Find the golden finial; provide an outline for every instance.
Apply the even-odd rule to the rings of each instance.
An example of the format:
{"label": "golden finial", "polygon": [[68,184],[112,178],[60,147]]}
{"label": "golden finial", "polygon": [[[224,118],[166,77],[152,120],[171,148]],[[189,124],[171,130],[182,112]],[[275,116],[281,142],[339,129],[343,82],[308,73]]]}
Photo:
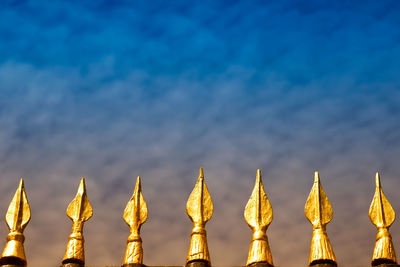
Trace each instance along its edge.
{"label": "golden finial", "polygon": [[80,183],[77,193],[75,197],[71,202],[68,207],[66,212],[69,218],[73,221],[72,230],[70,235],[68,241],[65,254],[62,262],[63,264],[72,263],[78,263],[84,265],[85,261],[84,248],[83,225],[85,221],[86,221],[91,217],[93,213],[91,205],[87,197],[86,190],[85,182],[85,178],[82,177]]}
{"label": "golden finial", "polygon": [[314,183],[305,205],[305,214],[307,218],[313,226],[313,230],[310,249],[309,266],[318,263],[329,263],[337,265],[335,255],[326,232],[326,224],[330,222],[333,216],[333,212],[332,207],[323,188],[322,187],[320,181],[319,173],[316,170],[315,175]]}
{"label": "golden finial", "polygon": [[258,169],[254,188],[247,204],[245,208],[244,215],[246,221],[252,230],[253,233],[248,255],[247,264],[248,265],[255,263],[267,263],[272,266],[273,266],[272,256],[268,242],[266,231],[273,218],[273,211],[270,203],[264,190],[262,179],[261,170]]}
{"label": "golden finial", "polygon": [[372,223],[377,227],[378,231],[377,235],[373,254],[372,259],[372,266],[374,266],[385,263],[397,264],[397,261],[393,243],[392,238],[389,232],[389,228],[395,220],[395,212],[384,194],[381,186],[379,173],[376,173],[376,188],[374,196],[370,206],[369,212],[369,216]]}
{"label": "golden finial", "polygon": [[205,262],[209,265],[211,265],[207,242],[206,232],[205,227],[206,222],[211,219],[213,212],[213,205],[211,197],[209,193],[206,185],[204,181],[204,177],[203,168],[199,168],[199,176],[195,186],[193,190],[188,199],[186,207],[186,211],[193,223],[193,228],[191,234],[190,244],[188,253],[186,263],[187,264],[194,261],[200,261]]}
{"label": "golden finial", "polygon": [[24,186],[23,178],[21,178],[18,187],[12,200],[9,206],[6,216],[6,222],[8,226],[9,230],[9,234],[7,236],[7,242],[1,257],[0,261],[2,265],[7,265],[26,266],[26,262],[27,264],[23,243],[25,238],[24,237],[23,232],[29,221],[31,217],[30,208],[26,194]]}
{"label": "golden finial", "polygon": [[141,186],[141,179],[138,175],[136,182],[133,195],[127,204],[124,213],[123,218],[125,222],[129,225],[130,229],[130,234],[127,240],[127,245],[123,262],[124,265],[131,264],[142,264],[143,260],[142,240],[140,236],[140,229],[141,225],[145,222],[148,216],[148,212],[147,205],[143,198]]}

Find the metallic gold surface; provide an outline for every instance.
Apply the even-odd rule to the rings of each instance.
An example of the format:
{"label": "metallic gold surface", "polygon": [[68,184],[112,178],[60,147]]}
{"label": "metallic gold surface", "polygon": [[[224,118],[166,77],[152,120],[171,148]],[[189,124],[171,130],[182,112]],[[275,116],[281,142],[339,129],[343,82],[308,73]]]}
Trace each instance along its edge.
{"label": "metallic gold surface", "polygon": [[66,263],[62,264],[62,267],[84,267],[84,264],[83,263],[79,263],[69,262],[70,263]]}
{"label": "metallic gold surface", "polygon": [[130,228],[130,234],[127,240],[127,245],[123,262],[123,264],[135,264],[137,263],[142,264],[143,260],[142,240],[140,236],[140,229],[141,225],[145,222],[148,216],[148,211],[146,202],[144,200],[142,193],[140,176],[138,176],[136,182],[133,195],[127,204],[124,213],[123,218]]}
{"label": "metallic gold surface", "polygon": [[84,247],[83,226],[85,221],[86,221],[91,217],[93,213],[91,205],[87,197],[85,184],[85,180],[82,176],[80,183],[77,193],[75,197],[71,202],[68,207],[66,212],[69,218],[73,221],[72,230],[70,235],[68,241],[65,254],[63,260],[63,264],[71,262],[78,262],[82,264],[85,262]]}
{"label": "metallic gold surface", "polygon": [[245,208],[244,217],[253,232],[247,260],[247,265],[259,262],[266,262],[270,265],[273,265],[272,255],[269,246],[266,231],[273,218],[273,211],[271,205],[263,187],[261,171],[262,170],[258,169],[254,188],[249,200]]}
{"label": "metallic gold surface", "polygon": [[211,197],[209,193],[206,185],[204,181],[204,177],[203,168],[199,168],[199,176],[195,186],[193,190],[188,199],[186,207],[186,211],[193,223],[193,228],[191,234],[190,244],[189,249],[187,256],[186,263],[193,261],[206,261],[211,265],[207,242],[206,232],[205,227],[206,222],[211,219],[213,212],[213,205]]}
{"label": "metallic gold surface", "polygon": [[372,258],[372,265],[378,265],[382,263],[397,263],[397,261],[393,243],[392,238],[389,232],[389,228],[395,220],[395,212],[391,205],[384,194],[381,186],[379,173],[376,173],[376,188],[374,196],[370,206],[369,212],[369,216],[372,223],[377,227],[378,231]]}
{"label": "metallic gold surface", "polygon": [[9,229],[9,233],[7,236],[7,242],[4,249],[0,260],[2,264],[9,264],[13,265],[16,261],[19,263],[15,265],[26,265],[26,258],[23,244],[25,239],[23,233],[24,230],[31,218],[30,208],[26,194],[24,186],[23,178],[20,179],[19,185],[11,202],[7,211],[6,218],[5,218]]}
{"label": "metallic gold surface", "polygon": [[333,216],[333,212],[332,207],[323,188],[322,187],[320,181],[319,173],[315,171],[314,183],[305,205],[305,214],[307,218],[313,226],[313,230],[310,249],[309,266],[319,262],[330,262],[336,264],[336,258],[330,242],[326,232],[326,224],[330,222]]}

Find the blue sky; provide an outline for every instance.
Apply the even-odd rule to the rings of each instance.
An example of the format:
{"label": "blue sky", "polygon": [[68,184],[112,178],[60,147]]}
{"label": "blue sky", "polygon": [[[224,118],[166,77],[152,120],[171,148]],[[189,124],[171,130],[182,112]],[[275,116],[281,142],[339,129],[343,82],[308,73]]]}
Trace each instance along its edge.
{"label": "blue sky", "polygon": [[[373,193],[374,172],[381,171],[383,185],[388,198],[397,210],[400,169],[398,165],[400,138],[399,120],[400,112],[400,1],[340,1],[325,3],[318,1],[203,1],[199,2],[177,1],[7,1],[0,2],[0,154],[1,188],[0,209],[4,213],[21,176],[25,178],[28,197],[31,203],[33,218],[26,232],[27,256],[31,266],[53,266],[61,261],[70,226],[64,210],[74,195],[81,176],[85,176],[95,215],[85,227],[88,265],[120,264],[128,231],[121,218],[123,209],[132,192],[136,175],[142,175],[144,195],[149,205],[149,221],[142,227],[146,265],[184,264],[191,225],[185,214],[185,203],[196,179],[198,167],[204,166],[207,184],[214,200],[215,215],[208,225],[211,259],[217,265],[239,265],[245,263],[251,231],[244,222],[242,213],[252,188],[257,167],[263,170],[265,187],[276,214],[268,233],[274,261],[279,266],[306,265],[311,228],[304,216],[303,207],[312,183],[314,169],[321,171],[321,179],[334,208],[335,218],[327,228],[340,265],[368,265],[376,232],[366,216]],[[396,247],[400,246],[400,228],[395,222],[392,232]],[[49,256],[43,260],[42,249],[50,246]],[[5,224],[0,231],[5,240],[7,230]],[[50,217],[59,227],[49,227]]]}

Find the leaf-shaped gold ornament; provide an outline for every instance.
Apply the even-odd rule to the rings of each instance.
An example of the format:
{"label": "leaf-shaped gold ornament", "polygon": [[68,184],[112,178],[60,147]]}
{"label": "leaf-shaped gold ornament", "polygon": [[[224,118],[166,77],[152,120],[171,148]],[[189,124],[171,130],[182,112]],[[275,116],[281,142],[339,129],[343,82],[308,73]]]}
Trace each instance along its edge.
{"label": "leaf-shaped gold ornament", "polygon": [[333,216],[333,212],[332,207],[324,190],[321,185],[320,180],[319,173],[315,171],[314,183],[305,205],[305,214],[307,218],[314,227],[320,227],[330,222]]}

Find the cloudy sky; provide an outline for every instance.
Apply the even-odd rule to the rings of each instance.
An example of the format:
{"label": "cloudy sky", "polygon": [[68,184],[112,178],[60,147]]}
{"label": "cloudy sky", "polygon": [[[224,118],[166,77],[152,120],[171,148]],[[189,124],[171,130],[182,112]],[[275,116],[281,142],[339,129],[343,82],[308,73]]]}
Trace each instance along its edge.
{"label": "cloudy sky", "polygon": [[[304,215],[304,205],[313,182],[313,172],[319,169],[322,183],[334,209],[334,217],[327,229],[340,266],[369,266],[376,232],[368,217],[368,208],[374,192],[374,174],[381,171],[383,190],[396,211],[400,213],[400,63],[400,1],[275,1],[129,1],[83,0],[79,1],[3,0],[0,4],[0,214],[5,214],[20,177],[24,177],[33,217],[25,232],[25,244],[29,267],[55,267],[61,262],[71,225],[64,211],[76,192],[81,175],[85,177],[89,196],[95,215],[85,225],[86,263],[93,266],[121,264],[129,229],[122,219],[123,210],[133,191],[136,177],[141,175],[144,197],[149,207],[149,219],[142,228],[145,265],[184,265],[192,225],[185,212],[186,201],[195,183],[200,165],[205,168],[206,181],[214,203],[214,215],[207,225],[210,253],[213,266],[245,265],[251,233],[243,218],[243,211],[253,187],[257,168],[262,169],[265,188],[274,210],[274,219],[268,231],[274,263],[279,266],[306,266],[312,228]],[[396,221],[390,231],[400,254],[400,222]],[[8,230],[5,223],[0,226],[0,246],[4,246]]]}

